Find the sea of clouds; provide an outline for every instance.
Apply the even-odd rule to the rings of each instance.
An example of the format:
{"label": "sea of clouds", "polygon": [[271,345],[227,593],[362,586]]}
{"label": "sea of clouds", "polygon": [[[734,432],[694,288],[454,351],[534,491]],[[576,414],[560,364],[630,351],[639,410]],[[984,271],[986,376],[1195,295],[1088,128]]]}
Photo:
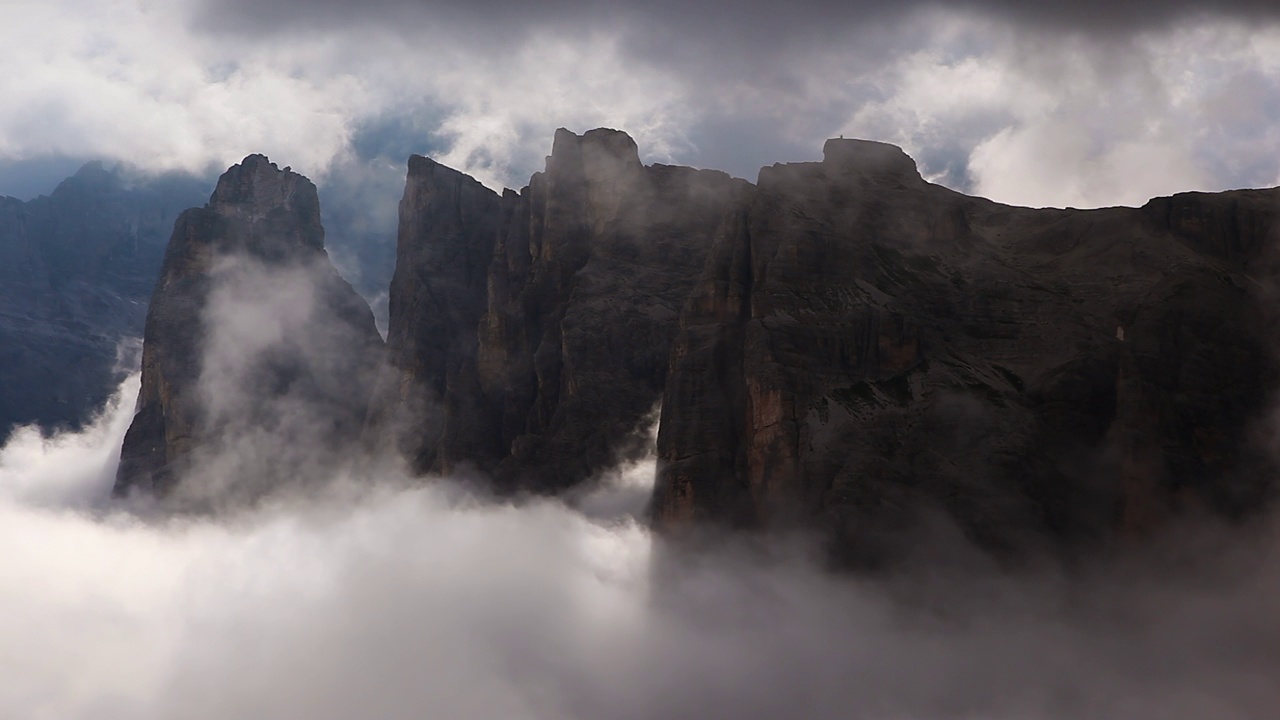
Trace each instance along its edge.
{"label": "sea of clouds", "polygon": [[1280,626],[1275,621],[1280,563],[1265,538],[1228,557],[1181,555],[1165,564],[1196,573],[1124,569],[1089,578],[962,576],[945,570],[874,580],[828,577],[796,549],[724,551],[688,559],[660,546],[637,519],[652,460],[615,470],[595,494],[575,499],[587,513],[552,500],[493,502],[441,479],[409,484],[400,479],[335,481],[313,495],[215,515],[173,515],[127,507],[109,498],[115,461],[139,383],[135,375],[85,431],[44,437],[34,430],[17,433],[0,457],[0,716],[33,720],[445,718],[1101,718],[1268,718],[1280,702]]}

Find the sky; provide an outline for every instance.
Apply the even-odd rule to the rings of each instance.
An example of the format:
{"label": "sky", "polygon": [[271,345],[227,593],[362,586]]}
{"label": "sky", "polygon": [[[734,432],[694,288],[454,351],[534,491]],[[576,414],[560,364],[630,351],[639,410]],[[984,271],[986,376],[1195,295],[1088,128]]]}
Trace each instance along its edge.
{"label": "sky", "polygon": [[1266,2],[1081,2],[1020,3],[1009,0],[973,0],[953,3],[809,0],[794,3],[577,0],[525,3],[508,0],[371,0],[359,3],[336,0],[18,0],[0,5],[0,95],[0,193],[20,195],[48,191],[45,164],[84,158],[120,159],[148,167],[215,172],[256,151],[316,179],[369,167],[401,176],[408,153],[429,154],[496,187],[521,187],[542,164],[554,129],[622,128],[637,138],[644,160],[720,168],[752,181],[762,164],[819,159],[823,139],[840,135],[898,143],[917,159],[926,177],[963,191],[1017,204],[1087,207],[1140,203],[1152,196],[1193,189],[1211,190],[1280,184],[1280,12]]}

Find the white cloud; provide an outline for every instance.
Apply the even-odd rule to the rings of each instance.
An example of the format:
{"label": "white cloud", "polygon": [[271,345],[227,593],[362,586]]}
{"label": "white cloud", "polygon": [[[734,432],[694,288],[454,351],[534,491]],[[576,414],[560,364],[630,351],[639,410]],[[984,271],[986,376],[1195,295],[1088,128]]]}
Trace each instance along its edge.
{"label": "white cloud", "polygon": [[82,432],[45,435],[35,426],[17,428],[0,452],[0,497],[32,506],[47,507],[90,507],[100,503],[108,497],[119,458],[121,440],[133,416],[133,403],[139,388],[139,377],[136,373],[127,379],[101,412]]}
{"label": "white cloud", "polygon": [[[1258,564],[1212,555],[1212,581],[1158,579],[1127,569],[1121,583],[1104,576],[1093,581],[936,575],[886,583],[825,578],[799,556],[780,551],[774,558],[731,553],[688,564],[652,548],[650,535],[634,522],[597,523],[555,502],[488,505],[442,482],[408,489],[387,486],[337,487],[301,502],[271,505],[221,518],[197,516],[144,520],[106,509],[90,515],[33,501],[13,485],[20,472],[6,449],[0,508],[0,703],[0,715],[35,720],[268,717],[278,720],[369,718],[503,718],[854,717],[942,720],[981,717],[1057,718],[1257,718],[1280,702],[1273,602],[1280,590],[1280,568],[1269,541]],[[67,436],[42,448],[45,466],[75,478],[98,463],[73,449],[85,444]],[[104,485],[78,485],[86,498],[102,493]]]}
{"label": "white cloud", "polygon": [[559,126],[569,126],[578,133],[602,125],[624,130],[633,136],[649,160],[670,161],[685,147],[680,130],[691,120],[686,87],[677,79],[665,76],[646,66],[627,67],[629,59],[620,51],[617,38],[596,32],[574,44],[544,32],[531,35],[511,56],[477,62],[463,55],[446,69],[438,68],[421,89],[447,108],[447,115],[435,133],[451,148],[436,159],[448,165],[460,168],[494,188],[523,186],[531,168],[541,169],[541,158],[549,152],[552,133]]}
{"label": "white cloud", "polygon": [[[846,134],[868,134],[902,144],[942,181],[1011,204],[1089,207],[1141,203],[1153,196],[1189,190],[1216,190],[1273,183],[1279,168],[1272,158],[1280,136],[1266,120],[1280,101],[1280,73],[1261,48],[1273,46],[1280,36],[1273,28],[1247,28],[1221,21],[1103,41],[1073,35],[1051,36],[1041,32],[1011,32],[1009,27],[941,13],[932,22],[936,34],[922,49],[887,64],[873,80],[882,97],[859,108],[844,126]],[[968,178],[949,176],[956,157],[966,158]]]}
{"label": "white cloud", "polygon": [[757,164],[816,156],[824,138],[839,132],[898,142],[919,156],[928,173],[999,199],[1026,204],[1091,205],[1140,202],[1147,195],[1192,188],[1212,189],[1273,182],[1280,169],[1261,159],[1280,155],[1280,133],[1269,120],[1280,107],[1276,53],[1280,30],[1201,18],[1194,24],[1099,38],[934,9],[813,34],[815,40],[727,53],[721,39],[698,48],[692,35],[659,43],[626,20],[561,27],[538,24],[485,42],[470,25],[463,30],[410,13],[422,27],[382,28],[375,22],[258,34],[203,30],[197,0],[162,3],[115,0],[92,2],[7,3],[0,38],[9,50],[0,62],[0,157],[104,155],[169,168],[222,167],[250,152],[261,152],[315,176],[349,153],[352,134],[366,122],[397,115],[417,116],[418,148],[444,148],[439,158],[494,185],[522,185],[547,152],[554,127],[614,126],[633,133],[650,160],[698,162],[750,175]]}
{"label": "white cloud", "polygon": [[358,83],[346,76],[307,77],[296,64],[301,53],[214,43],[185,30],[186,3],[144,3],[122,0],[87,3],[57,0],[48,3],[5,5],[0,38],[8,50],[0,64],[0,93],[7,99],[0,111],[0,156],[28,157],[45,153],[108,156],[166,169],[203,170],[207,165],[224,166],[250,152],[264,149],[318,169],[345,145],[349,109],[364,100]]}

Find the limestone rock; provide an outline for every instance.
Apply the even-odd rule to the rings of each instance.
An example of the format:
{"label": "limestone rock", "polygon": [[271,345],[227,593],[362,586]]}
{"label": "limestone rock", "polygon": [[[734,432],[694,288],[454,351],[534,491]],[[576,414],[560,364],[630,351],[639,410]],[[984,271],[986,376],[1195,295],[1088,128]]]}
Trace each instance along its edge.
{"label": "limestone rock", "polygon": [[1280,225],[1280,190],[1177,195],[1132,208],[1081,211],[1008,207],[923,182],[910,159],[893,146],[853,140],[829,140],[823,162],[764,167],[757,186],[728,213],[701,278],[683,311],[665,392],[659,441],[661,467],[654,498],[654,523],[671,535],[707,525],[818,530],[843,562],[873,565],[899,557],[941,526],[953,527],[992,552],[1078,551],[1156,529],[1177,513],[1205,511],[1237,517],[1258,506],[1271,485],[1254,431],[1275,394],[1277,374],[1269,299],[1258,279],[1271,267]]}
{"label": "limestone rock", "polygon": [[278,168],[261,155],[251,155],[222,175],[207,206],[184,211],[175,224],[147,316],[143,349],[142,384],[136,414],[125,438],[115,489],[118,495],[137,490],[167,497],[192,475],[206,472],[206,483],[230,483],[236,487],[183,487],[187,494],[205,501],[219,495],[259,495],[278,483],[322,472],[353,451],[381,365],[383,349],[368,306],[334,270],[325,252],[316,188],[306,177]]}
{"label": "limestone rock", "polygon": [[640,163],[636,144],[624,133],[600,128],[580,135],[559,129],[545,167],[521,192],[493,193],[466,176],[419,157],[411,159],[402,213],[388,343],[394,374],[384,386],[367,433],[377,440],[390,430],[418,472],[464,473],[475,469],[495,479],[500,489],[546,492],[566,488],[638,447],[640,426],[661,395],[679,311],[701,271],[720,219],[749,184],[718,172]]}

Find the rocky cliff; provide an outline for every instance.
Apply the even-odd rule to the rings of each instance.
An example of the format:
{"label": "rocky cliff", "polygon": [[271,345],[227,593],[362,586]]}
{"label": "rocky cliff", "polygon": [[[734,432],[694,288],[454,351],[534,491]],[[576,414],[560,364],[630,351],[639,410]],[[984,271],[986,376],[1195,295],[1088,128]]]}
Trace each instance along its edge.
{"label": "rocky cliff", "polygon": [[98,163],[89,163],[47,195],[26,202],[0,196],[0,439],[17,423],[35,423],[47,428],[78,425],[95,408],[100,407],[122,378],[116,354],[122,340],[141,337],[147,303],[161,264],[165,242],[177,215],[209,192],[206,183],[184,175],[140,176],[124,168],[108,169]]}
{"label": "rocky cliff", "polygon": [[927,535],[956,530],[989,550],[1080,549],[1157,529],[1174,514],[1205,511],[1236,517],[1258,506],[1269,491],[1269,461],[1256,434],[1276,388],[1272,261],[1280,226],[1280,190],[1177,195],[1134,208],[1081,211],[1008,207],[926,183],[908,157],[893,146],[853,140],[830,140],[822,162],[764,167],[754,188],[725,215],[704,271],[682,314],[665,390],[659,444],[661,467],[654,495],[654,525],[667,534],[705,525],[820,529],[842,561],[871,565],[906,553]]}
{"label": "rocky cliff", "polygon": [[569,486],[637,448],[644,422],[661,395],[680,309],[704,267],[715,227],[749,184],[718,172],[640,163],[635,143],[622,132],[600,129],[581,136],[559,129],[545,167],[519,192],[493,193],[469,177],[421,157],[412,157],[400,213],[397,266],[392,284],[388,346],[393,372],[384,384],[366,432],[373,443],[391,439],[420,472],[466,473],[475,469],[495,479],[499,488],[552,491]]}
{"label": "rocky cliff", "polygon": [[[118,495],[138,490],[160,496],[170,495],[178,484],[192,498],[260,493],[270,484],[331,467],[354,448],[382,361],[382,344],[368,306],[334,270],[325,252],[316,188],[308,179],[252,154],[221,176],[207,206],[184,211],[175,224],[146,318],[142,366],[142,383],[136,415],[125,437],[115,490]],[[208,469],[204,482],[232,483],[234,487],[205,488],[190,477]]]}

